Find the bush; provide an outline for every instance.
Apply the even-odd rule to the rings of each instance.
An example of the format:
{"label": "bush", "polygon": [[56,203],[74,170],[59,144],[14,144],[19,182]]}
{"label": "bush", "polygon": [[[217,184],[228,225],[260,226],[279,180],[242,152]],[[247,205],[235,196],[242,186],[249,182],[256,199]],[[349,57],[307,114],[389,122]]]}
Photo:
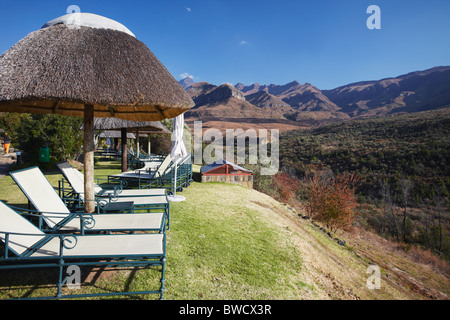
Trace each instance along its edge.
{"label": "bush", "polygon": [[296,198],[296,194],[300,188],[300,182],[298,179],[290,177],[287,173],[281,172],[277,172],[272,178],[272,186],[277,195],[278,195],[277,200],[288,203],[291,199]]}
{"label": "bush", "polygon": [[306,182],[307,198],[305,202],[305,208],[308,215],[312,218],[325,224],[331,231],[339,229],[351,230],[355,219],[357,215],[356,208],[358,204],[355,192],[356,187],[360,184],[360,179],[354,175],[342,174],[335,177],[326,177],[318,175],[311,178]]}
{"label": "bush", "polygon": [[50,148],[50,155],[57,161],[65,160],[74,156],[80,151],[83,141],[83,133],[80,128],[82,123],[82,118],[69,117],[65,116],[49,114],[50,115],[33,115],[26,117],[20,119],[20,125],[16,126],[13,138],[16,140],[12,142],[23,152],[25,161],[36,162],[38,159],[40,148],[46,145]]}

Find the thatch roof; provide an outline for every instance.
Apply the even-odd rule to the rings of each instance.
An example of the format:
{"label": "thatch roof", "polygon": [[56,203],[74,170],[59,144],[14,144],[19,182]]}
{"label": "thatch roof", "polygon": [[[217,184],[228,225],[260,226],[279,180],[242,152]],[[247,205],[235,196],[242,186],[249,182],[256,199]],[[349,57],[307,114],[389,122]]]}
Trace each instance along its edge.
{"label": "thatch roof", "polygon": [[[97,137],[102,138],[121,138],[121,132],[117,131],[107,130],[103,131],[101,131],[97,136]],[[136,139],[136,136],[132,133],[127,133],[127,139]]]}
{"label": "thatch roof", "polygon": [[84,104],[94,105],[94,117],[115,117],[128,120],[155,121],[175,117],[192,107],[194,103],[185,91],[147,47],[141,42],[131,35],[117,30],[60,24],[56,24],[33,32],[18,42],[0,57],[0,112],[53,113],[74,116],[83,116]]}
{"label": "thatch roof", "polygon": [[164,133],[172,133],[161,122],[155,121],[133,121],[114,118],[94,118],[94,130],[121,130],[122,128],[126,128],[128,132],[133,131],[147,132]]}

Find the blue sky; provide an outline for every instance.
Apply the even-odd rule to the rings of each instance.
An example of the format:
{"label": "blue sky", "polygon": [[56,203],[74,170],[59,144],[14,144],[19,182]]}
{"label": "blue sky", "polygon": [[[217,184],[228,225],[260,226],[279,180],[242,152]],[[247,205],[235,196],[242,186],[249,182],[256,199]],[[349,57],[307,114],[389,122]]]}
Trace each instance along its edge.
{"label": "blue sky", "polygon": [[[218,85],[226,82],[250,84],[256,82],[263,84],[283,84],[295,80],[301,83],[309,82],[321,89],[330,89],[353,82],[365,80],[375,80],[442,65],[450,65],[450,0],[411,1],[389,0],[257,0],[200,0],[96,1],[36,1],[0,0],[0,52],[4,52],[29,33],[40,28],[45,22],[65,14],[69,5],[78,5],[82,11],[102,15],[122,23],[150,48],[177,80],[184,74],[192,75],[195,81],[205,81]],[[378,5],[381,11],[381,30],[369,30],[365,24],[370,15],[365,12],[370,5]]]}

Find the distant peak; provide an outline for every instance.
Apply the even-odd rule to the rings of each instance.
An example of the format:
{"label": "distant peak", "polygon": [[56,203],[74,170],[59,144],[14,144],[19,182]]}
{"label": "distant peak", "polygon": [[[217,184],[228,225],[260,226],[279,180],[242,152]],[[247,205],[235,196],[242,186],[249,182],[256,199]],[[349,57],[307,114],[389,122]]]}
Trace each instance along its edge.
{"label": "distant peak", "polygon": [[193,79],[191,78],[193,77],[188,76],[182,79],[183,80],[178,81],[181,86],[185,89],[186,89],[193,85],[194,83]]}
{"label": "distant peak", "polygon": [[221,87],[229,87],[231,89],[235,89],[235,87],[230,83],[224,83],[219,86]]}
{"label": "distant peak", "polygon": [[310,88],[318,89],[317,88],[317,87],[310,83],[305,83],[304,82],[303,87]]}

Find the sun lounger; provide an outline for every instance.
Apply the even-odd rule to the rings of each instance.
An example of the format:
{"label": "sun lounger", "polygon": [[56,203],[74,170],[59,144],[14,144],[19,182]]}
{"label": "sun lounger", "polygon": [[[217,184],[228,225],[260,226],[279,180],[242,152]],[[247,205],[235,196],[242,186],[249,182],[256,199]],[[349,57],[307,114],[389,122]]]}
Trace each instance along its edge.
{"label": "sun lounger", "polygon": [[[135,171],[139,170],[140,171],[153,171],[157,170],[159,166],[163,163],[165,158],[158,158],[154,159],[151,158],[147,159],[139,159],[139,163],[142,165],[143,163],[143,166],[137,169],[135,169]],[[165,157],[169,157],[169,154],[168,156]]]}
{"label": "sun lounger", "polygon": [[[27,268],[32,270],[51,267],[59,269],[59,273],[56,296],[38,298],[68,298],[115,295],[150,294],[154,293],[159,294],[161,299],[163,298],[165,275],[166,237],[165,233],[151,234],[130,234],[96,235],[50,234],[44,232],[38,228],[0,201],[0,241],[4,243],[4,253],[0,260],[0,270]],[[160,286],[158,290],[110,292],[93,293],[78,295],[72,289],[69,295],[63,295],[62,288],[69,278],[64,276],[64,267],[75,266],[115,267],[119,266],[136,267],[161,266]]]}
{"label": "sun lounger", "polygon": [[145,152],[141,149],[140,148],[139,159],[144,161],[149,160],[154,161],[158,161],[162,162],[166,156],[163,155],[149,154]]}
{"label": "sun lounger", "polygon": [[153,186],[158,186],[161,177],[166,174],[170,166],[172,161],[170,157],[171,156],[167,156],[158,167],[155,171],[146,170],[134,170],[108,176],[108,181],[115,181],[113,180],[125,181],[126,183],[133,182],[137,182],[139,189],[146,188]]}
{"label": "sun lounger", "polygon": [[[108,182],[117,180],[130,185],[134,182],[139,189],[146,188],[164,188],[168,190],[168,194],[172,194],[175,186],[174,173],[175,164],[168,155],[156,171],[151,171],[143,169],[125,172],[118,174],[108,176]],[[192,157],[190,153],[177,163],[177,191],[182,191],[182,187],[188,187],[193,180],[192,165]]]}
{"label": "sun lounger", "polygon": [[[157,212],[145,213],[127,213],[123,214],[115,213],[107,213],[84,216],[79,213],[75,214],[71,212],[55,190],[48,181],[38,167],[34,167],[28,169],[10,172],[10,175],[27,197],[31,203],[42,216],[45,222],[51,230],[58,230],[105,231],[117,231],[158,230],[162,231],[165,227],[165,223],[168,218],[168,212],[164,209]],[[121,207],[131,209],[133,205],[133,201],[124,201],[120,202],[114,202],[111,206],[107,202],[105,206],[110,207],[115,204],[120,207],[115,207],[116,210]],[[90,223],[88,228],[84,222]],[[94,221],[89,219],[94,217]]]}
{"label": "sun lounger", "polygon": [[150,168],[151,170],[155,170],[164,160],[167,156],[153,155],[149,155],[141,150],[140,151],[139,153],[135,153],[134,150],[128,150],[128,164],[129,168],[137,169],[138,170],[143,168],[141,167]]}
{"label": "sun lounger", "polygon": [[[166,190],[162,188],[158,189],[123,189],[122,185],[118,185],[113,189],[105,189],[96,184],[95,183],[94,188],[95,195],[98,197],[111,197],[116,198],[144,196],[146,197],[153,196],[166,196]],[[56,164],[58,168],[69,183],[75,192],[80,194],[84,193],[84,175],[80,171],[76,169],[72,166],[66,161],[62,162]]]}
{"label": "sun lounger", "polygon": [[177,191],[182,191],[184,187],[188,187],[193,180],[192,177],[192,158],[191,154],[188,154],[177,163],[177,173],[176,178],[177,180],[175,184],[174,177],[175,177],[174,173],[175,163],[171,163],[168,169],[159,179],[160,186],[168,189],[170,194],[172,194],[176,184],[177,188],[176,192]]}
{"label": "sun lounger", "polygon": [[[163,194],[163,190],[158,190],[159,194],[143,196],[115,197],[113,193],[108,193],[103,197],[96,197],[95,200],[98,212],[126,211],[143,210],[151,211],[158,210],[165,210],[169,216],[169,203],[165,194]],[[37,166],[25,169],[16,171],[10,174],[19,186],[28,186],[29,189],[33,190],[40,184],[42,185],[49,184],[45,177]],[[84,206],[84,184],[81,189],[79,184],[75,184],[73,189],[71,194],[73,203],[80,209]],[[62,194],[62,197],[69,201],[67,194]],[[37,181],[34,184],[30,183],[33,179]]]}

